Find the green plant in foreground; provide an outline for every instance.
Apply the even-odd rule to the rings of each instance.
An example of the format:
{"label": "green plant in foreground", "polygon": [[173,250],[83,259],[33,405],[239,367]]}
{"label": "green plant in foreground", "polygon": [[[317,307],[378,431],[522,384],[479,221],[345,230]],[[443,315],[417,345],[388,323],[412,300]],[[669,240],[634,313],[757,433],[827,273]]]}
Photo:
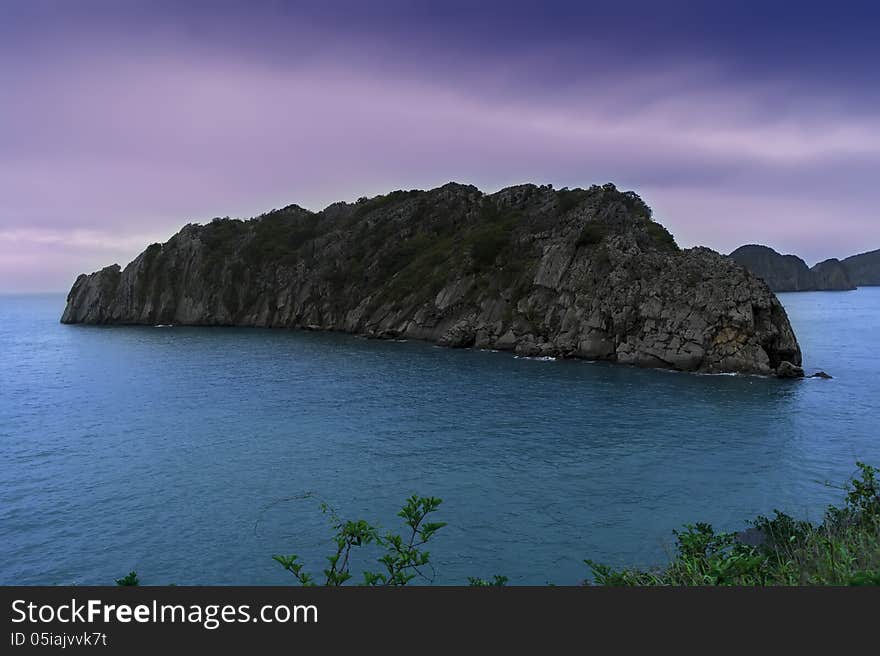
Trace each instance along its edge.
{"label": "green plant in foreground", "polygon": [[132,571],[121,579],[116,579],[115,581],[118,586],[139,586],[139,580],[136,572]]}
{"label": "green plant in foreground", "polygon": [[[434,497],[419,497],[415,495],[409,498],[399,513],[409,531],[405,537],[391,532],[381,534],[378,529],[364,520],[348,521],[340,520],[326,504],[322,505],[322,510],[331,514],[336,532],[334,539],[336,551],[327,557],[328,567],[323,570],[324,578],[323,585],[332,586],[342,585],[351,579],[351,556],[354,548],[374,543],[385,551],[377,562],[383,566],[378,572],[363,571],[363,584],[370,586],[404,586],[417,576],[430,580],[421,570],[430,566],[430,553],[421,548],[447,523],[426,521],[427,516],[436,511],[442,501]],[[272,558],[294,575],[302,586],[317,585],[315,578],[305,570],[297,555],[276,555]]]}
{"label": "green plant in foreground", "polygon": [[508,579],[506,576],[494,575],[492,581],[476,577],[468,577],[468,584],[472,587],[502,587],[507,585]]}
{"label": "green plant in foreground", "polygon": [[[792,585],[880,585],[880,469],[857,461],[858,472],[842,489],[846,493],[842,507],[829,506],[820,524],[797,520],[777,510],[772,518],[760,516],[751,522],[749,531],[742,533],[718,533],[707,523],[689,524],[675,532],[675,555],[666,567],[644,570],[626,568],[618,570],[591,560],[583,561],[591,568],[594,584],[622,586],[672,585],[677,586],[739,585],[743,586]],[[422,548],[446,523],[427,521],[427,517],[437,510],[441,502],[439,498],[411,496],[398,514],[408,529],[404,534],[384,533],[364,520],[343,521],[324,503],[321,508],[333,518],[335,552],[327,557],[328,565],[323,571],[323,585],[341,585],[351,580],[352,554],[356,547],[374,545],[384,551],[377,560],[381,567],[379,571],[363,571],[363,586],[405,585],[419,576],[430,582],[423,570],[431,566],[429,553]],[[274,559],[303,585],[319,585],[296,556],[275,555]],[[498,587],[507,585],[508,577],[496,575],[490,580],[469,576],[468,585],[476,587]],[[115,583],[121,586],[139,586],[137,574],[133,571]]]}
{"label": "green plant in foreground", "polygon": [[877,480],[878,468],[858,462],[859,476],[852,478],[844,488],[847,493],[843,507],[829,507],[822,522],[818,525],[795,519],[777,510],[773,518],[759,517],[750,523],[756,540],[747,544],[738,533],[716,533],[710,525],[701,523],[685,526],[685,530],[676,532],[676,555],[667,567],[653,570],[617,569],[589,560],[584,561],[592,571],[595,583],[605,585],[880,585],[880,485]]}

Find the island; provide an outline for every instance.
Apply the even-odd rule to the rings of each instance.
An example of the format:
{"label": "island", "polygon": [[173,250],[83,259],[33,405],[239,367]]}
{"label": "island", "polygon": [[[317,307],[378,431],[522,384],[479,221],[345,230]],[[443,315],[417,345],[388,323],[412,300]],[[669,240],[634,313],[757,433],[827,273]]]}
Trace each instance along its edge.
{"label": "island", "polygon": [[811,268],[798,256],[789,254],[783,255],[766,246],[753,244],[742,246],[728,255],[747,268],[753,273],[766,281],[773,291],[782,292],[805,291],[848,291],[856,288],[846,265],[838,259],[829,259],[819,263]]}
{"label": "island", "polygon": [[217,218],[204,225],[189,223],[164,244],[152,244],[122,270],[117,264],[75,279],[61,321],[65,323],[197,326],[240,326],[339,331],[381,338],[421,339],[445,346],[500,350],[531,357],[578,358],[694,372],[802,375],[800,348],[783,306],[765,282],[732,259],[704,247],[681,249],[638,194],[608,184],[572,189],[523,183],[488,195],[472,185],[450,183],[429,191],[397,191],[352,203],[337,202],[316,213],[293,204],[248,220]]}
{"label": "island", "polygon": [[854,283],[859,286],[875,286],[880,285],[880,249],[851,256],[844,259],[843,263],[846,267]]}

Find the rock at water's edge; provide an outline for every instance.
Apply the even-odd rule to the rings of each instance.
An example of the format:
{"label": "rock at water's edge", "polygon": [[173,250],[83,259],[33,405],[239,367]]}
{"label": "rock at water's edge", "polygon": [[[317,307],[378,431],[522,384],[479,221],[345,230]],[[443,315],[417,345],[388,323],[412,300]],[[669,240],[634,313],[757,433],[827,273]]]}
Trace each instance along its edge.
{"label": "rock at water's edge", "polygon": [[778,377],[785,378],[804,378],[804,371],[802,367],[793,364],[787,361],[782,361],[776,371]]}

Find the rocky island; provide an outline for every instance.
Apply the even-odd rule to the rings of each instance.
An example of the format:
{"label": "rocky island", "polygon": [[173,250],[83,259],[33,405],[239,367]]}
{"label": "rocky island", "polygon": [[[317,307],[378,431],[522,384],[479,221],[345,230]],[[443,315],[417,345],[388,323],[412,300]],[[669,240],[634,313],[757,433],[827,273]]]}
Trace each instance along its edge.
{"label": "rocky island", "polygon": [[747,268],[753,273],[766,281],[772,290],[780,292],[807,291],[847,291],[856,289],[847,266],[839,260],[834,258],[823,261],[810,268],[801,258],[795,255],[783,255],[765,245],[744,245],[728,255]]}
{"label": "rocky island", "polygon": [[525,184],[486,195],[474,186],[451,183],[429,191],[398,191],[353,203],[338,202],[317,213],[292,205],[249,220],[216,219],[205,225],[189,224],[164,244],[153,244],[122,270],[117,264],[78,278],[69,293],[63,323],[225,326],[251,326],[342,331],[383,338],[414,338],[449,346],[505,350],[526,356],[576,357],[688,371],[802,375],[800,349],[784,309],[767,284],[738,263],[707,248],[681,249],[639,196],[609,184],[583,189],[563,189]]}
{"label": "rocky island", "polygon": [[880,285],[880,249],[851,256],[842,261],[854,283],[860,286],[876,286]]}

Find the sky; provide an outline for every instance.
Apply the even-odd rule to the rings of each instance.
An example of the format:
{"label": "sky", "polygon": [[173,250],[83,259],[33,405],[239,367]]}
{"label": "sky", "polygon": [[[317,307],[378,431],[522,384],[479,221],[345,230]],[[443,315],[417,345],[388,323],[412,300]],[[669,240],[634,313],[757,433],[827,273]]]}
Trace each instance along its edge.
{"label": "sky", "polygon": [[490,191],[525,182],[573,187],[608,182],[639,193],[682,246],[706,245],[725,253],[744,243],[761,243],[802,256],[808,263],[880,248],[880,4],[865,2],[655,2],[397,1],[361,2],[200,1],[181,2],[0,0],[0,292],[66,291],[78,274],[129,261],[150,242],[164,241],[186,223],[220,216],[249,217],[293,202],[316,211],[333,202],[409,188],[434,188],[452,180]]}

